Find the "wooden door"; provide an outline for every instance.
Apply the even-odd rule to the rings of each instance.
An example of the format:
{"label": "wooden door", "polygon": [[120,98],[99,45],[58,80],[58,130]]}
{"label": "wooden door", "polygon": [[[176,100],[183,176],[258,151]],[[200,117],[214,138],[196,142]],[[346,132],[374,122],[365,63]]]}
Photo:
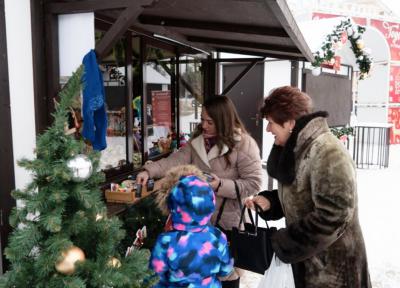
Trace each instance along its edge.
{"label": "wooden door", "polygon": [[[226,96],[230,97],[234,103],[241,119],[246,127],[247,130],[256,141],[261,151],[262,147],[262,141],[263,125],[262,120],[259,116],[259,109],[261,106],[263,101],[264,73],[264,63],[260,63],[254,66],[226,95]],[[236,63],[234,64],[223,64],[222,68],[223,90],[248,66],[248,63]]]}

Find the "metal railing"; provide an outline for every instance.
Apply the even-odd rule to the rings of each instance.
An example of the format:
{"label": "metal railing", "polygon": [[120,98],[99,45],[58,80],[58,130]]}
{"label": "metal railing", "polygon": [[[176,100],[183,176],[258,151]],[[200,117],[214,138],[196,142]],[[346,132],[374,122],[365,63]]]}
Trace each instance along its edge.
{"label": "metal railing", "polygon": [[356,164],[357,168],[387,168],[389,164],[390,129],[392,124],[382,123],[366,123],[364,124],[357,124],[354,128],[354,136],[349,142],[347,146]]}

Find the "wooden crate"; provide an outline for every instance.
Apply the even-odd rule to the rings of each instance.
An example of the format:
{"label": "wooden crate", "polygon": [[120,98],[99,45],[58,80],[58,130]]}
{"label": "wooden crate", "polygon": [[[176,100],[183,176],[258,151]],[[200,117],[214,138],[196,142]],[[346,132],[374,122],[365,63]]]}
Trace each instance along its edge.
{"label": "wooden crate", "polygon": [[156,180],[154,184],[154,189],[151,191],[147,191],[146,185],[142,187],[142,194],[140,198],[135,197],[135,193],[136,191],[135,189],[130,192],[113,192],[109,189],[105,190],[105,197],[107,202],[112,203],[121,203],[132,204],[138,201],[142,198],[146,197],[152,193],[160,189],[162,181],[163,180]]}
{"label": "wooden crate", "polygon": [[111,190],[107,189],[105,192],[105,197],[107,202],[116,203],[125,203],[130,204],[134,203],[136,199],[135,194],[135,190],[134,190],[131,192],[112,192]]}

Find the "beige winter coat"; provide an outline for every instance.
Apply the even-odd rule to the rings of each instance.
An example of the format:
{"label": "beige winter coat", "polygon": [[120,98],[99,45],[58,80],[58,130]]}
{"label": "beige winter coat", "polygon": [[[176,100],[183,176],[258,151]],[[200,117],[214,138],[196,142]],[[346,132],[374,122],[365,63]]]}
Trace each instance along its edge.
{"label": "beige winter coat", "polygon": [[215,221],[216,215],[222,202],[223,197],[227,198],[223,214],[219,224],[225,229],[230,229],[238,224],[240,216],[240,209],[236,197],[235,188],[233,180],[237,182],[242,201],[248,196],[259,192],[262,180],[262,169],[259,149],[254,139],[249,134],[241,133],[235,136],[236,144],[229,156],[231,166],[227,167],[224,156],[228,151],[228,147],[224,145],[220,152],[216,145],[212,147],[210,151],[206,153],[203,136],[201,135],[191,140],[187,145],[168,157],[145,165],[143,169],[147,170],[151,178],[159,178],[164,177],[166,172],[171,168],[179,165],[188,164],[196,165],[202,171],[215,173],[222,180],[222,184],[218,191],[217,195],[216,211],[212,219],[213,224]]}

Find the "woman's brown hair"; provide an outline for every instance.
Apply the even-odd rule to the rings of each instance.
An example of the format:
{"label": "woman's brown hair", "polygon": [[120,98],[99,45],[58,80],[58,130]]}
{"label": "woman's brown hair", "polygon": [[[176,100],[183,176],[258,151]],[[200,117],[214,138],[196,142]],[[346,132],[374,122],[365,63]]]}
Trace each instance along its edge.
{"label": "woman's brown hair", "polygon": [[[203,105],[202,108],[206,110],[207,113],[213,121],[216,127],[217,139],[216,145],[217,145],[220,151],[224,144],[228,146],[229,152],[224,156],[227,161],[229,167],[230,164],[227,156],[232,150],[235,145],[235,140],[234,136],[239,132],[236,130],[240,130],[242,134],[247,132],[244,125],[240,119],[238,115],[237,111],[233,103],[227,96],[221,95],[217,95],[213,97],[206,100]],[[202,132],[202,126],[199,124],[193,136],[194,137],[199,136]]]}
{"label": "woman's brown hair", "polygon": [[291,120],[296,120],[302,116],[306,115],[311,113],[313,108],[312,105],[312,101],[310,97],[299,89],[295,87],[287,86],[283,86],[272,90],[270,94],[265,98],[264,103],[260,110],[262,117],[265,118],[269,117],[273,119],[277,124],[283,125],[284,122]]}

